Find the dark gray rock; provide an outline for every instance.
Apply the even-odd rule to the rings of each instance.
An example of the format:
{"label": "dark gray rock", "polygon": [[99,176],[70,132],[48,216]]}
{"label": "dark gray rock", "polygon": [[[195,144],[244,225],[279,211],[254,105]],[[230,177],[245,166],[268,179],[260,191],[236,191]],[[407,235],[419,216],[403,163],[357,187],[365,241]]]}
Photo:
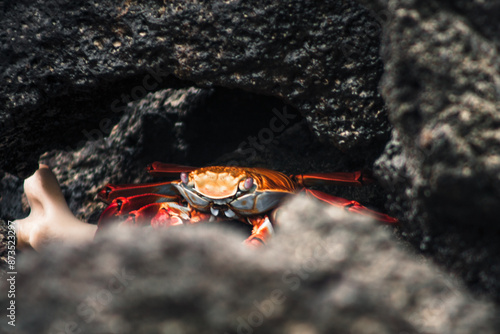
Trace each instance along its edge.
{"label": "dark gray rock", "polygon": [[[54,168],[73,211],[86,220],[95,220],[100,210],[94,199],[95,190],[106,182],[146,181],[142,166],[154,160],[205,165],[213,163],[263,166],[291,173],[311,171],[346,171],[370,166],[388,130],[381,101],[375,89],[382,69],[378,53],[380,25],[384,26],[382,57],[386,69],[381,87],[394,125],[393,138],[377,164],[377,176],[390,192],[389,210],[402,221],[402,237],[412,242],[413,246],[465,281],[471,290],[500,301],[500,247],[496,209],[500,201],[498,136],[499,58],[499,4],[494,1],[419,2],[413,1],[365,1],[372,13],[345,1],[327,1],[313,6],[302,2],[189,4],[178,2],[122,5],[59,1],[31,4],[21,1],[5,5],[4,30],[0,31],[3,80],[11,80],[0,87],[0,102],[7,106],[0,113],[0,149],[6,170],[25,176],[45,150],[63,147],[69,152],[51,151],[43,159]],[[20,281],[28,293],[20,297],[26,332],[76,326],[84,332],[97,328],[114,332],[187,332],[237,332],[238,317],[248,318],[256,309],[252,301],[264,301],[275,288],[289,292],[286,300],[254,332],[452,333],[499,332],[492,320],[495,306],[475,300],[428,264],[416,261],[381,231],[305,204],[287,212],[302,224],[283,224],[275,243],[257,255],[244,251],[234,237],[213,230],[173,230],[164,235],[116,233],[96,243],[95,250],[54,250],[41,257],[26,255],[24,266],[43,276],[25,275]],[[306,117],[273,135],[261,149],[250,143],[270,123],[273,108],[284,108],[269,102],[250,133],[232,133],[226,141],[217,136],[234,130],[241,117],[260,109],[240,110],[252,99],[236,89],[232,105],[236,119],[215,122],[221,103],[232,95],[215,86],[232,87],[277,97]],[[324,239],[350,252],[338,262],[336,250],[292,291],[282,279],[283,272],[310,265],[308,258],[296,257],[295,249],[310,251]],[[0,214],[16,215],[24,209],[11,194],[19,195],[21,181],[8,175],[1,182]],[[380,205],[386,197],[377,188],[345,190],[334,188],[332,194]],[[118,268],[145,275],[116,296],[107,285]],[[194,83],[201,88],[161,91],[165,87],[190,86]],[[331,143],[347,151],[348,156],[333,148]],[[76,144],[90,136],[97,141]],[[319,144],[313,139],[318,136],[329,143]],[[116,122],[116,131],[105,137]]]}
{"label": "dark gray rock", "polygon": [[[383,228],[363,218],[298,197],[281,212],[279,233],[269,246],[258,250],[250,250],[241,245],[242,236],[214,226],[203,225],[197,228],[170,229],[160,233],[146,230],[113,229],[94,242],[92,246],[81,248],[55,247],[42,254],[24,253],[18,260],[17,290],[16,303],[18,310],[16,333],[62,333],[68,331],[87,333],[370,333],[493,333],[498,331],[493,305],[476,300],[442,273],[401,249]],[[0,326],[9,333],[9,328],[4,320]],[[2,306],[7,297],[1,293]]]}
{"label": "dark gray rock", "polygon": [[394,128],[393,139],[377,164],[378,177],[393,191],[390,201],[393,214],[407,221],[402,227],[403,232],[413,244],[461,276],[474,290],[491,295],[500,301],[499,263],[500,241],[498,211],[500,204],[500,70],[498,23],[500,15],[498,2],[466,1],[449,2],[415,1],[378,1],[374,12],[389,14],[385,20],[382,52],[385,68],[382,84],[382,90]]}
{"label": "dark gray rock", "polygon": [[28,214],[28,207],[27,202],[23,201],[23,180],[11,174],[0,171],[0,218],[5,219],[12,219],[22,218]]}
{"label": "dark gray rock", "polygon": [[156,2],[89,1],[49,0],[33,2],[25,0],[5,3],[2,9],[0,40],[0,77],[3,83],[0,87],[0,134],[1,169],[25,178],[35,170],[38,156],[47,150],[75,144],[84,137],[84,131],[109,127],[100,121],[106,118],[115,121],[127,102],[140,99],[148,92],[163,88],[195,84],[206,87],[223,86],[278,97],[302,113],[314,133],[320,138],[344,150],[358,149],[388,136],[389,127],[383,102],[376,88],[382,71],[378,35],[367,35],[366,30],[374,26],[374,21],[360,5],[347,1],[325,1],[312,4],[301,1],[281,2],[265,0],[248,3],[222,1],[193,3],[184,1]]}

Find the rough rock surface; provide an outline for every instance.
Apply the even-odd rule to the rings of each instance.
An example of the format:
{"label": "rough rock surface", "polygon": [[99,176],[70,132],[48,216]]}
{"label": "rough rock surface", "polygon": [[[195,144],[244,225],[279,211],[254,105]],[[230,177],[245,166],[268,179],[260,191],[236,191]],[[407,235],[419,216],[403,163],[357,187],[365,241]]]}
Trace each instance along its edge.
{"label": "rough rock surface", "polygon": [[22,218],[28,214],[28,206],[23,197],[23,180],[15,176],[0,170],[0,219],[11,219]]}
{"label": "rough rock surface", "polygon": [[249,2],[233,1],[192,2],[180,1],[159,2],[58,0],[31,1],[6,2],[1,11],[0,79],[0,103],[4,108],[0,113],[0,139],[1,169],[26,178],[36,169],[37,156],[47,150],[74,144],[83,138],[82,131],[108,126],[98,123],[103,118],[115,119],[127,102],[144,97],[148,91],[193,83],[206,87],[219,86],[242,89],[280,98],[301,112],[317,136],[345,150],[366,146],[388,135],[389,129],[385,107],[376,87],[383,69],[379,54],[379,26],[361,5],[348,1],[327,1],[312,3],[297,0],[284,2],[265,0]]}
{"label": "rough rock surface", "polygon": [[[22,176],[32,171],[42,151],[64,147],[69,152],[51,151],[42,158],[54,168],[73,211],[91,222],[96,218],[95,190],[106,182],[144,181],[143,165],[153,160],[198,164],[217,162],[265,166],[290,173],[307,171],[350,170],[370,166],[389,127],[385,121],[384,108],[375,87],[381,74],[378,24],[383,24],[382,57],[385,69],[381,87],[394,128],[393,137],[377,164],[377,175],[390,192],[390,211],[403,221],[401,236],[462,280],[475,293],[500,301],[499,229],[496,211],[500,200],[499,104],[499,4],[495,1],[362,1],[375,10],[370,13],[347,1],[303,2],[211,2],[206,4],[171,2],[124,3],[61,1],[11,2],[1,7],[0,55],[9,61],[1,64],[0,109],[0,164],[11,172]],[[35,328],[72,331],[101,325],[113,332],[199,332],[198,322],[219,332],[238,332],[239,316],[247,320],[257,309],[253,301],[264,301],[275,288],[288,292],[286,300],[253,332],[448,333],[498,332],[499,326],[491,320],[496,307],[473,299],[426,262],[418,262],[378,229],[300,202],[287,213],[300,221],[300,231],[283,226],[275,243],[257,256],[242,249],[227,232],[171,230],[166,235],[116,234],[96,243],[95,250],[54,250],[41,257],[27,253],[19,257],[34,274],[20,278],[22,289],[41,293],[19,296],[20,311],[30,319],[22,330],[29,333]],[[215,141],[215,133],[224,134],[239,121],[215,122],[219,106],[232,95],[216,86],[233,87],[256,93],[272,95],[294,107],[307,119],[274,134],[262,150],[251,144],[275,115],[270,110],[285,107],[267,100],[250,133],[231,134],[232,141]],[[299,276],[300,288],[290,292],[289,282],[282,281],[283,272],[311,265],[305,257],[294,258],[298,245],[307,251],[325,239],[351,251],[341,259],[336,249],[305,279]],[[3,172],[0,181],[0,217],[19,217],[24,208],[19,204],[21,179]],[[110,269],[123,269],[146,274],[115,296],[108,284],[116,281]],[[331,192],[363,203],[386,199],[375,190],[339,190]],[[254,99],[234,90],[236,100],[229,103],[236,110]],[[343,148],[353,145],[347,156],[332,148],[331,143]],[[315,143],[310,129],[331,144]],[[182,321],[164,320],[169,311]],[[159,89],[183,85],[183,91]],[[245,110],[235,113],[236,119],[252,112]],[[97,141],[76,143],[92,135]],[[119,121],[108,139],[103,136]]]}
{"label": "rough rock surface", "polygon": [[[497,326],[492,305],[475,299],[439,271],[404,251],[383,228],[366,219],[298,197],[280,215],[280,233],[267,248],[257,250],[247,249],[241,245],[242,236],[213,227],[171,229],[159,234],[153,231],[112,230],[89,247],[78,249],[55,247],[42,254],[26,253],[18,264],[17,289],[18,320],[15,333],[58,333],[66,330],[85,333],[381,333],[496,333]],[[308,229],[304,230],[303,221],[308,221]],[[5,302],[6,296],[2,293],[0,300]],[[4,320],[2,329],[9,330]]]}
{"label": "rough rock surface", "polygon": [[380,178],[385,180],[385,185],[394,192],[391,196],[392,213],[410,222],[403,225],[403,232],[414,245],[463,277],[467,283],[477,291],[490,294],[500,301],[500,260],[498,256],[500,249],[498,209],[500,205],[500,69],[498,24],[500,17],[500,3],[476,1],[439,2],[426,1],[379,1],[377,11],[390,14],[385,20],[382,52],[385,68],[382,84],[382,92],[387,104],[390,119],[394,127],[393,139],[376,165]]}

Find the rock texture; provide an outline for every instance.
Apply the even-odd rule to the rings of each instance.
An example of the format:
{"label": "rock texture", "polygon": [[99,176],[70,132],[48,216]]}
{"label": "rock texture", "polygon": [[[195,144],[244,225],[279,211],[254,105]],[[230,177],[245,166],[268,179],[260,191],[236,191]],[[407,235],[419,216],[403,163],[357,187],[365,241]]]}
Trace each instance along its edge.
{"label": "rock texture", "polygon": [[27,202],[24,202],[23,195],[23,180],[15,176],[5,172],[0,171],[0,219],[12,219],[21,218],[28,215],[28,211]]}
{"label": "rock texture", "polygon": [[[83,138],[85,131],[110,126],[99,122],[104,118],[115,120],[128,102],[142,98],[149,92],[164,88],[194,83],[206,87],[219,86],[242,89],[261,94],[276,96],[300,111],[318,137],[344,150],[367,146],[387,136],[389,128],[383,102],[376,88],[383,69],[379,54],[378,26],[361,5],[348,1],[327,1],[315,4],[298,1],[280,2],[265,0],[248,3],[237,1],[188,2],[182,1],[157,2],[111,1],[26,1],[7,2],[3,7],[0,56],[4,60],[0,65],[0,104],[6,107],[0,112],[0,153],[3,157],[0,168],[25,178],[35,170],[38,155],[49,149],[73,145]],[[365,34],[375,26],[374,36]]]}
{"label": "rock texture", "polygon": [[379,1],[375,13],[388,14],[383,21],[384,33],[382,52],[385,68],[382,84],[382,92],[387,104],[390,119],[394,126],[393,138],[378,163],[378,175],[393,192],[391,199],[393,214],[405,217],[409,223],[403,225],[403,232],[416,246],[459,274],[477,291],[494,295],[500,301],[499,223],[497,210],[500,204],[500,65],[498,32],[499,2],[464,1],[437,3],[430,1]]}
{"label": "rock texture", "polygon": [[[284,209],[280,216],[280,232],[268,248],[253,250],[241,247],[242,236],[213,227],[171,229],[161,233],[145,230],[112,230],[89,247],[78,249],[55,247],[41,256],[33,253],[25,254],[18,265],[17,298],[19,321],[16,326],[16,333],[60,333],[66,331],[89,333],[396,333],[495,333],[497,328],[493,306],[475,299],[435,268],[416,259],[400,248],[384,229],[370,221],[330,207],[326,208],[304,198],[298,198]],[[308,229],[304,230],[303,221],[308,221]],[[2,322],[3,329],[10,329]],[[2,293],[0,301],[7,297]]]}
{"label": "rock texture", "polygon": [[[215,163],[264,166],[290,173],[309,171],[346,171],[370,166],[381,150],[390,128],[384,108],[393,124],[392,138],[376,165],[376,174],[388,191],[390,212],[402,220],[400,244],[370,223],[300,200],[284,211],[282,227],[273,245],[256,254],[241,247],[239,237],[226,230],[171,230],[166,233],[113,232],[87,249],[54,249],[41,256],[29,253],[19,257],[24,275],[19,277],[20,332],[167,332],[406,333],[497,333],[496,306],[469,296],[469,292],[500,302],[500,246],[497,209],[500,199],[499,103],[500,91],[499,37],[500,5],[495,1],[426,1],[398,0],[362,1],[371,11],[349,1],[266,1],[156,2],[66,1],[10,2],[1,7],[0,63],[0,134],[0,169],[0,218],[19,218],[28,208],[19,204],[21,178],[33,171],[41,153],[48,151],[41,159],[54,168],[73,211],[85,220],[95,221],[100,208],[94,201],[95,190],[107,182],[144,182],[143,166],[153,160],[201,165]],[[380,208],[386,198],[376,186],[365,190],[330,189],[332,193]],[[416,249],[467,284],[468,292],[428,263],[408,254]],[[286,108],[293,114],[301,113],[281,130],[272,130],[272,119]],[[381,90],[386,107],[376,89],[383,71]],[[313,253],[325,244],[325,253]]]}

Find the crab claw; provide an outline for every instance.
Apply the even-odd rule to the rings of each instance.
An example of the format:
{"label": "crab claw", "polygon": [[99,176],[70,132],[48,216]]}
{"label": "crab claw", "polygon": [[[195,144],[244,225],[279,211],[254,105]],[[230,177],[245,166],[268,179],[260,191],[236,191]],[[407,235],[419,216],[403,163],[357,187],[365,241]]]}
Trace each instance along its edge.
{"label": "crab claw", "polygon": [[266,242],[275,234],[274,229],[270,219],[266,216],[260,217],[249,219],[252,222],[253,226],[252,234],[246,239],[244,243],[249,246],[254,247],[258,247],[266,244]]}
{"label": "crab claw", "polygon": [[178,225],[181,225],[190,220],[190,210],[184,206],[171,202],[163,202],[159,203],[152,203],[144,206],[136,210],[129,212],[127,219],[121,223],[124,225],[137,226],[151,226],[154,228],[166,227]]}
{"label": "crab claw", "polygon": [[217,209],[213,207],[210,208],[211,214],[216,217],[217,217],[219,213],[219,209]]}
{"label": "crab claw", "polygon": [[131,212],[139,209],[149,204],[168,202],[174,202],[178,200],[177,196],[172,196],[157,194],[145,194],[128,197],[119,197],[114,199],[102,213],[98,222],[98,232],[105,226],[113,222],[118,218],[127,216]]}
{"label": "crab claw", "polygon": [[224,211],[225,216],[229,218],[234,218],[236,216],[235,212],[230,209],[228,209]]}

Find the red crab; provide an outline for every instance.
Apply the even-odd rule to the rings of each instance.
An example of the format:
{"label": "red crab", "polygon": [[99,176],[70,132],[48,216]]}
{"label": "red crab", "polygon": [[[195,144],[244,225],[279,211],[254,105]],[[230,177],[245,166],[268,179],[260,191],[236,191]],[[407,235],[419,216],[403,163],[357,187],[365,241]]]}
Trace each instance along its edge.
{"label": "red crab", "polygon": [[362,185],[373,181],[364,172],[303,174],[288,176],[279,172],[263,168],[215,166],[199,168],[156,162],[146,168],[152,176],[176,176],[180,174],[180,180],[166,182],[146,184],[113,185],[109,184],[99,191],[99,198],[109,204],[99,218],[98,231],[110,221],[115,221],[118,216],[124,218],[123,224],[137,225],[170,226],[185,224],[193,224],[204,221],[238,220],[253,226],[251,235],[244,241],[251,245],[265,244],[274,232],[274,214],[284,198],[296,193],[303,192],[331,205],[345,208],[349,211],[372,217],[384,223],[398,223],[397,219],[364,207],[357,202],[337,197],[305,187],[320,184],[331,184]]}

